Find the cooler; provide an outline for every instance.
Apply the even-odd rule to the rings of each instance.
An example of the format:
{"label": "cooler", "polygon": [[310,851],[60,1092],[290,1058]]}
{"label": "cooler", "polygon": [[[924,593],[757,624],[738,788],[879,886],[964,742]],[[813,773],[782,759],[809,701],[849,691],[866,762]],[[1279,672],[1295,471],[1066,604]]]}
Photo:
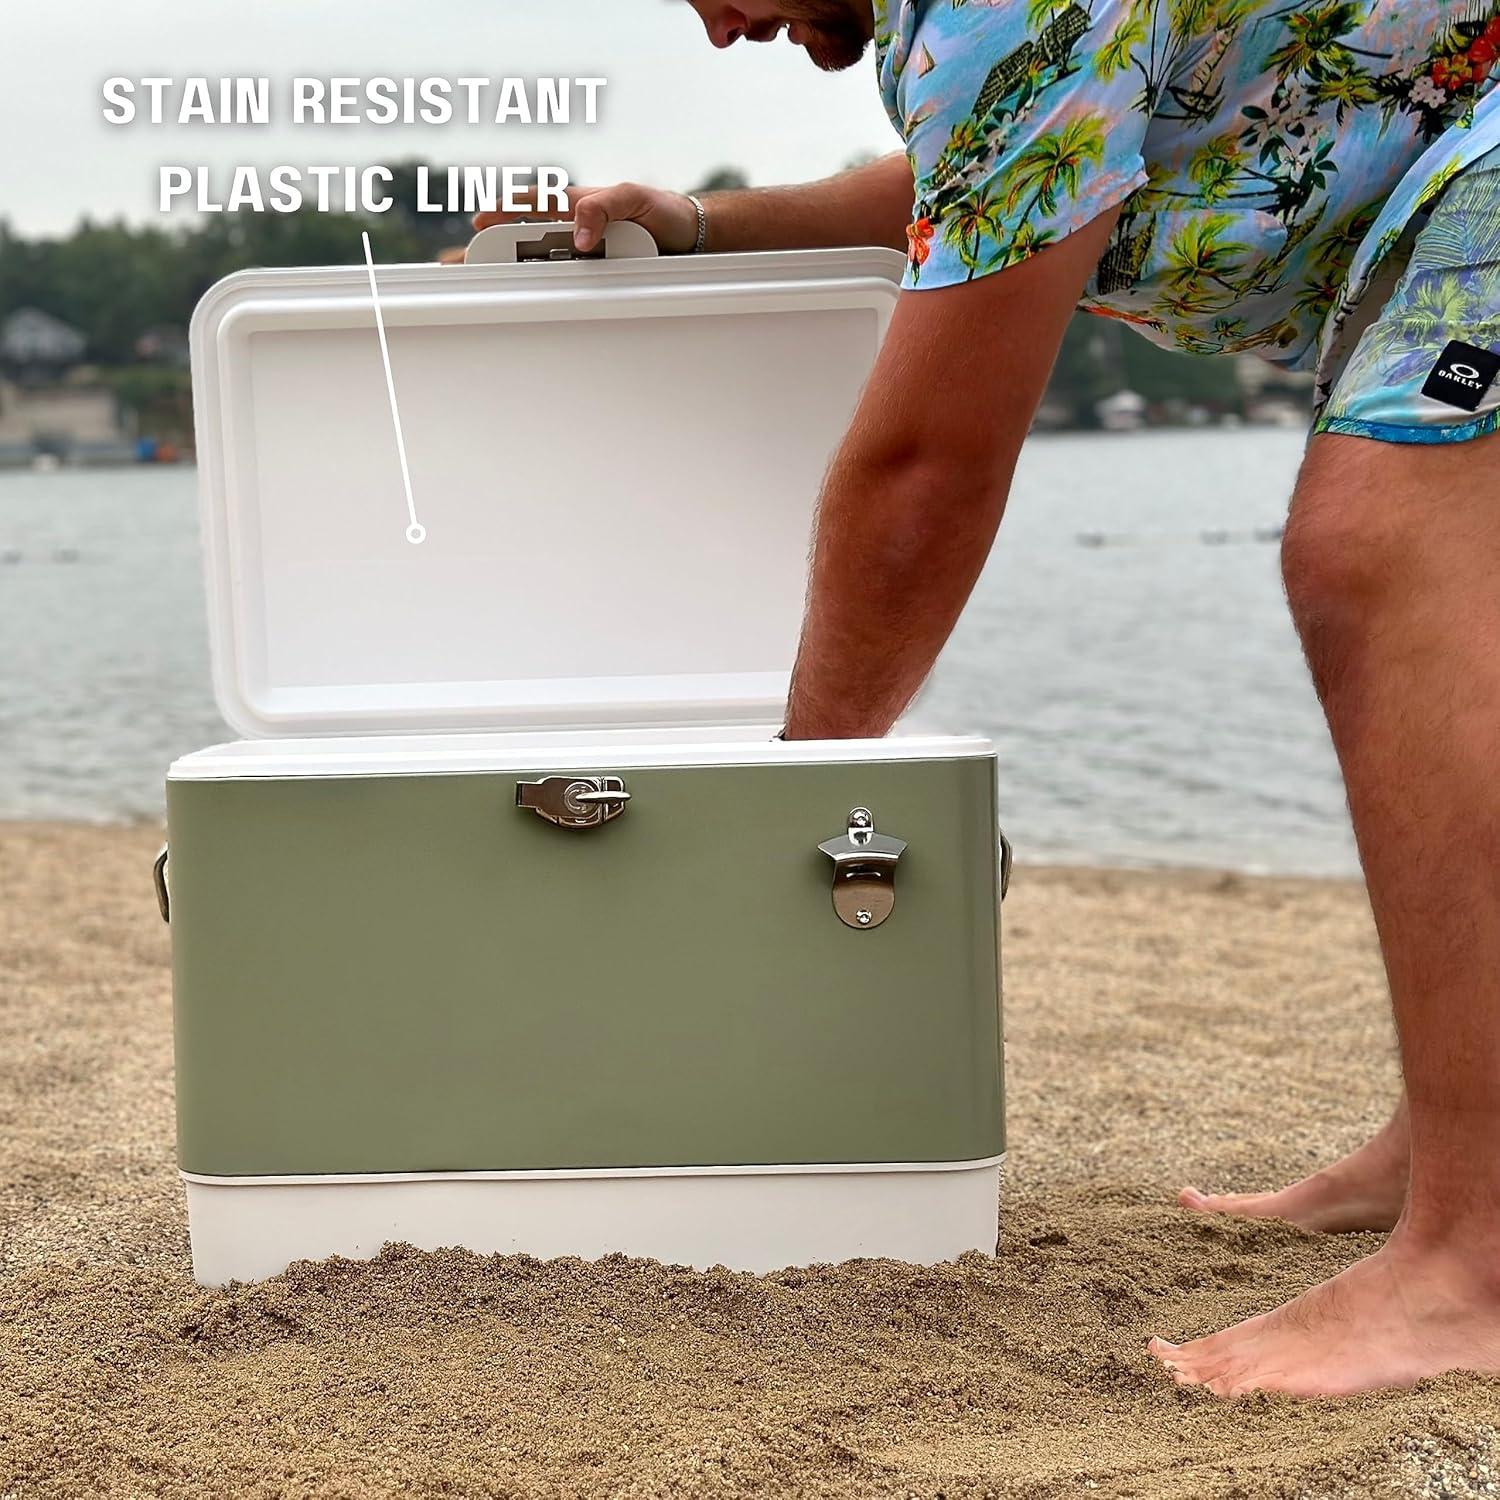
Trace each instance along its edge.
{"label": "cooler", "polygon": [[179,1149],[200,1282],[263,1279],[299,1258],[374,1255],[386,1241],[542,1256],[626,1254],[758,1270],[868,1255],[931,1262],[994,1246],[1004,1137],[998,936],[1001,865],[992,746],[982,739],[900,730],[885,741],[775,741],[801,612],[812,503],[897,299],[902,258],[881,249],[669,258],[612,229],[606,257],[573,259],[565,230],[492,230],[478,248],[497,263],[383,268],[375,274],[405,455],[398,448],[367,269],[246,271],[203,298],[191,334],[214,685],[222,713],[244,739],[180,758],[167,777],[168,835],[157,886],[172,932]]}

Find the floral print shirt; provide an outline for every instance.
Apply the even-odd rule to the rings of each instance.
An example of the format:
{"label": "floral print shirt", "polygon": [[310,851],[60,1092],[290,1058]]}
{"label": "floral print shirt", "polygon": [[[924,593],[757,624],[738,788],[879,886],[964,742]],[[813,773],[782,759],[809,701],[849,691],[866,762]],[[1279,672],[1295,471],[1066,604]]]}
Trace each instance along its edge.
{"label": "floral print shirt", "polygon": [[1408,219],[1463,165],[1500,141],[1500,93],[1489,92],[1500,58],[1500,0],[875,0],[877,62],[884,104],[906,142],[916,184],[907,285],[926,288],[960,282],[1010,266],[1118,205],[1118,224],[1080,305],[1126,321],[1160,344],[1202,354],[1251,350],[1289,366],[1311,365]]}

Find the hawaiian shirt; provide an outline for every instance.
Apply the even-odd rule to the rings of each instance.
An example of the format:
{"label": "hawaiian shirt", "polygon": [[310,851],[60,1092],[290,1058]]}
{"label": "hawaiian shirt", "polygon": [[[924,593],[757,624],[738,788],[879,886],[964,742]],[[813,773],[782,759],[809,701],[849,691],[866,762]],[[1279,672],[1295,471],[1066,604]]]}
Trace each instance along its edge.
{"label": "hawaiian shirt", "polygon": [[883,102],[906,143],[916,185],[907,285],[950,286],[1009,266],[1118,206],[1117,226],[1079,306],[1124,320],[1159,344],[1197,353],[1252,351],[1290,367],[1310,366],[1408,220],[1465,164],[1500,142],[1500,92],[1489,93],[1500,50],[1500,0],[968,0],[875,0],[877,62]]}

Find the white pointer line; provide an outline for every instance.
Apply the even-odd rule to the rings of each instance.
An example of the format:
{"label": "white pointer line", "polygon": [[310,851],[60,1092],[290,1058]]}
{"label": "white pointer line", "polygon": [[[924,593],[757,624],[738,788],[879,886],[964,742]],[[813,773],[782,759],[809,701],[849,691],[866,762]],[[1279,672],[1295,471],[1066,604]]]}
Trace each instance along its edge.
{"label": "white pointer line", "polygon": [[378,292],[371,244],[368,232],[363,230],[361,235],[389,401],[409,517],[409,524],[405,534],[409,544],[418,545],[426,539],[426,529],[417,519],[407,456],[391,365],[383,314]]}

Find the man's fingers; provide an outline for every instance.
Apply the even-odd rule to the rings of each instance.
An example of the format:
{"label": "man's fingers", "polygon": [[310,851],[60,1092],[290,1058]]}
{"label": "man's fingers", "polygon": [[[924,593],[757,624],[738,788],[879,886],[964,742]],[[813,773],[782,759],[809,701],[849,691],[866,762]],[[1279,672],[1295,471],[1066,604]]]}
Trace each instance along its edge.
{"label": "man's fingers", "polygon": [[[610,222],[637,221],[651,233],[663,253],[683,253],[693,247],[697,230],[695,209],[685,195],[661,192],[632,182],[603,187],[578,187],[568,190],[566,210],[554,210],[552,216],[576,222],[575,245],[581,252],[596,249]],[[538,217],[534,209],[524,207],[516,211],[479,213],[472,221],[477,232],[497,224],[511,224]],[[535,201],[532,194],[525,201]]]}
{"label": "man's fingers", "polygon": [[579,250],[586,251],[594,247],[603,235],[608,223],[613,221],[644,220],[650,209],[650,197],[647,190],[635,184],[626,183],[582,195],[572,207],[573,217],[576,223],[575,244]]}
{"label": "man's fingers", "polygon": [[[537,217],[539,212],[535,205],[535,189],[527,189],[524,194],[519,195],[523,200],[523,207],[514,211],[483,211],[473,216],[472,223],[475,230],[479,231],[497,224],[513,223]],[[572,218],[578,201],[584,196],[600,190],[586,187],[574,187],[567,190],[567,207],[562,210],[548,209],[549,213],[563,219]]]}

